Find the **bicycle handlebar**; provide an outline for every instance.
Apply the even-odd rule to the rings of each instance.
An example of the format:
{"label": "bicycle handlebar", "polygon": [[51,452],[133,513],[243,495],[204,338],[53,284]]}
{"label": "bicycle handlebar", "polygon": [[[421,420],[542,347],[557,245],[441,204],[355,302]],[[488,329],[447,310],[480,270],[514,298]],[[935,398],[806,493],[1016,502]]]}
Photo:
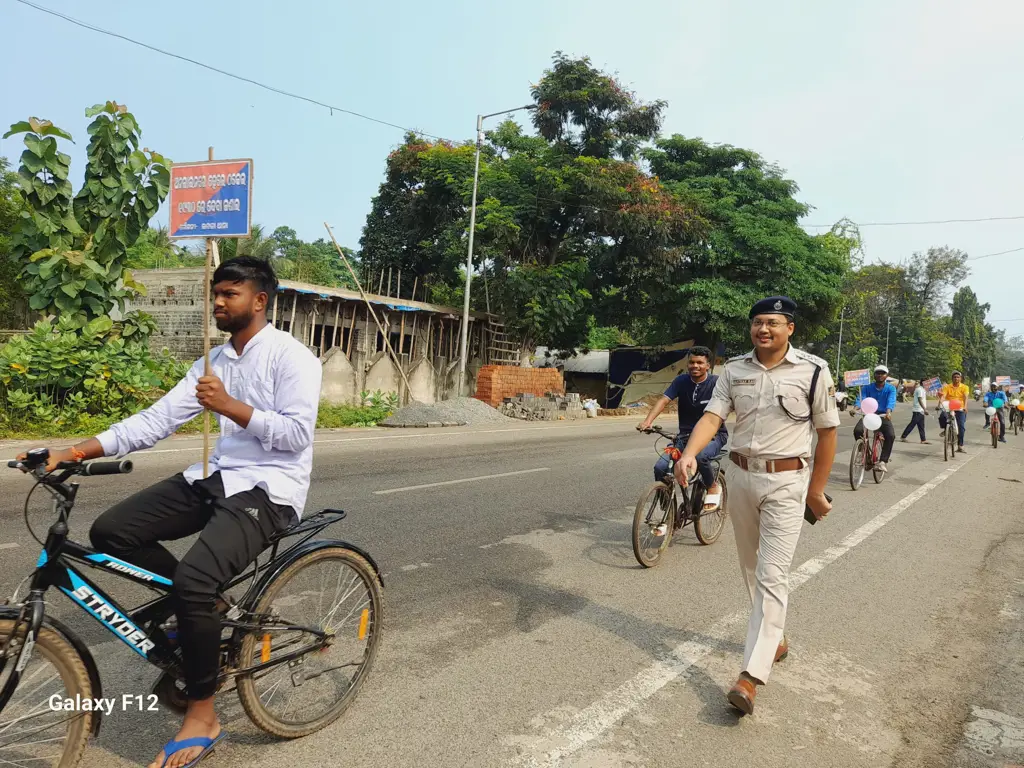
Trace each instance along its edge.
{"label": "bicycle handlebar", "polygon": [[[86,476],[91,476],[127,474],[133,471],[133,462],[127,459],[111,461],[96,461],[88,463],[68,462],[61,462],[56,466],[55,471],[62,470],[70,474],[76,474]],[[40,467],[42,463],[28,464],[15,460],[9,460],[7,464],[8,468],[32,471]]]}
{"label": "bicycle handlebar", "polygon": [[80,474],[87,476],[109,475],[120,474],[127,474],[133,471],[133,464],[131,460],[126,459],[117,461],[97,461],[82,465]]}

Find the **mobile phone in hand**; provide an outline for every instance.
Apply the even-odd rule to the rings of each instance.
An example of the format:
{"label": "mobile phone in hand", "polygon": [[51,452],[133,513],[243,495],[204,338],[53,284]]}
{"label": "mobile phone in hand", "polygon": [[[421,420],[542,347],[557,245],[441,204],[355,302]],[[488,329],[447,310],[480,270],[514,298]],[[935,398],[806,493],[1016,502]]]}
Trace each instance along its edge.
{"label": "mobile phone in hand", "polygon": [[[816,516],[809,506],[810,505],[805,504],[805,509],[804,516],[806,521],[812,525],[813,525],[819,520]],[[832,498],[827,493],[823,494],[830,504],[832,503]]]}

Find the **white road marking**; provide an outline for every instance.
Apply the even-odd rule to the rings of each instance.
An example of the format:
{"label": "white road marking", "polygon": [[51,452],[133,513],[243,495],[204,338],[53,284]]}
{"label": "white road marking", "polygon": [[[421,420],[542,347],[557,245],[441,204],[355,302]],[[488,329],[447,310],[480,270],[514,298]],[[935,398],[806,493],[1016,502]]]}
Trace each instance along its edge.
{"label": "white road marking", "polygon": [[13,543],[6,543],[0,544],[0,550],[4,550],[18,548],[20,545],[17,543],[11,542]]}
{"label": "white road marking", "polygon": [[550,471],[549,467],[542,467],[530,469],[452,480],[390,489],[374,491],[374,495],[384,495],[409,491],[474,482],[484,480],[501,478],[534,473]]}
{"label": "white road marking", "polygon": [[[345,438],[335,438],[314,440],[314,445],[321,444],[357,442],[363,442],[400,439],[405,440],[483,434],[508,433],[534,431],[553,431],[566,428],[557,426],[547,427],[529,427],[463,431],[446,431],[451,428],[431,428],[423,430],[423,434],[403,434]],[[129,455],[134,456],[156,454],[186,452],[197,452],[202,450],[202,444],[190,447],[162,449],[151,449],[135,452]]]}
{"label": "white road marking", "polygon": [[[544,735],[532,754],[526,753],[516,760],[517,765],[533,768],[554,768],[596,739],[670,683],[674,682],[714,650],[707,642],[687,641],[677,646],[670,654],[668,660],[655,662],[636,676],[574,715],[565,726]],[[790,575],[790,590],[797,589],[830,564],[861,543],[951,476],[978,454],[972,454],[940,474],[856,530],[820,555],[805,562]],[[706,633],[712,638],[725,638],[748,620],[748,611],[731,614],[716,622]],[[558,745],[546,751],[542,745]]]}

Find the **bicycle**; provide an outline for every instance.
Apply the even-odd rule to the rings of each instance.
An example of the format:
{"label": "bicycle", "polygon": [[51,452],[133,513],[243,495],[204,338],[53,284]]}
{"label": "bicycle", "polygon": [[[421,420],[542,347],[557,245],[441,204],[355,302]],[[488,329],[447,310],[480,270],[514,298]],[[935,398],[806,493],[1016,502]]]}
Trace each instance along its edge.
{"label": "bicycle", "polygon": [[862,485],[866,469],[871,468],[875,483],[880,485],[886,472],[875,467],[879,463],[884,442],[884,436],[879,432],[875,432],[864,427],[863,435],[855,443],[851,452],[849,467],[849,477],[851,489],[855,491]]}
{"label": "bicycle", "polygon": [[944,461],[948,461],[951,456],[955,457],[958,445],[958,423],[955,415],[955,411],[950,410],[948,403],[943,402],[940,408],[939,416],[945,414],[946,425],[943,432]]}
{"label": "bicycle", "polygon": [[[635,557],[642,566],[649,569],[657,564],[675,533],[692,522],[697,540],[703,545],[710,545],[718,539],[723,529],[728,512],[727,507],[728,490],[721,462],[727,454],[725,448],[712,459],[721,495],[720,503],[715,509],[707,511],[703,509],[707,491],[698,473],[684,489],[676,480],[672,469],[683,453],[675,445],[676,436],[665,432],[656,425],[643,431],[647,434],[654,433],[669,440],[669,446],[662,452],[669,458],[669,467],[663,480],[655,482],[640,495],[635,510],[632,529],[632,544]],[[677,489],[682,498],[677,498]]]}
{"label": "bicycle", "polygon": [[[35,568],[0,608],[0,764],[75,767],[81,759],[90,736],[98,735],[102,712],[52,710],[52,699],[80,701],[103,699],[99,670],[86,644],[62,622],[46,614],[45,594],[54,586],[141,657],[163,671],[148,697],[123,695],[121,704],[156,709],[158,703],[182,713],[186,705],[179,647],[166,622],[173,614],[172,581],[141,567],[71,541],[68,522],[80,485],[70,477],[131,473],[131,460],[62,464],[47,473],[48,450],[38,449],[7,466],[25,471],[36,479],[23,507],[26,526],[38,542],[29,520],[29,502],[36,488],[43,487],[52,495],[56,520],[49,529]],[[244,711],[255,726],[279,738],[298,738],[319,730],[338,719],[350,705],[372,667],[378,648],[383,621],[382,579],[374,559],[364,550],[344,541],[312,538],[347,515],[343,510],[324,509],[272,537],[269,557],[221,587],[218,597],[225,605],[218,691],[233,681]],[[83,565],[152,590],[158,596],[128,611],[74,566]],[[245,584],[244,594],[235,601],[228,592]],[[28,581],[27,599],[18,603],[17,592]],[[301,537],[279,552],[283,539]],[[61,690],[46,696],[50,683]],[[316,593],[317,582],[328,589]]]}

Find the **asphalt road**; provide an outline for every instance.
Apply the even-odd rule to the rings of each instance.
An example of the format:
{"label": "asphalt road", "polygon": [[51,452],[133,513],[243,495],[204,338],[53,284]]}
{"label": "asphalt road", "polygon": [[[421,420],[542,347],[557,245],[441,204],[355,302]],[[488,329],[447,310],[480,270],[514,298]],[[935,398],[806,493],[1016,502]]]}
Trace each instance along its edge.
{"label": "asphalt road", "polygon": [[[1024,701],[1018,683],[1024,670],[1024,549],[1022,435],[995,451],[981,442],[980,416],[971,414],[967,454],[944,464],[940,445],[897,444],[889,477],[852,492],[845,480],[853,420],[845,416],[831,487],[836,507],[827,520],[804,530],[796,559],[787,633],[793,650],[758,698],[755,716],[739,719],[729,710],[723,693],[738,674],[748,607],[729,526],[713,546],[699,546],[688,528],[654,570],[639,569],[628,542],[633,507],[656,459],[653,437],[638,435],[624,419],[477,429],[327,432],[319,434],[309,507],[341,507],[351,515],[328,534],[362,545],[380,562],[386,583],[384,640],[374,670],[353,707],[334,726],[304,739],[284,743],[266,737],[247,721],[232,693],[219,702],[229,739],[203,766],[631,766],[957,766],[991,768],[1024,763]],[[95,515],[125,494],[182,468],[200,456],[199,440],[175,438],[136,458],[132,476],[84,479],[71,527],[82,541]],[[176,729],[169,713],[114,712],[85,756],[87,767],[146,764]],[[156,675],[93,622],[53,594],[51,611],[68,618],[89,642],[101,666],[105,695],[146,694]],[[19,516],[27,479],[12,472],[0,476],[0,594],[9,595],[39,554]],[[46,510],[34,506],[32,519],[45,531]],[[898,431],[910,416],[902,408],[896,418]]]}

